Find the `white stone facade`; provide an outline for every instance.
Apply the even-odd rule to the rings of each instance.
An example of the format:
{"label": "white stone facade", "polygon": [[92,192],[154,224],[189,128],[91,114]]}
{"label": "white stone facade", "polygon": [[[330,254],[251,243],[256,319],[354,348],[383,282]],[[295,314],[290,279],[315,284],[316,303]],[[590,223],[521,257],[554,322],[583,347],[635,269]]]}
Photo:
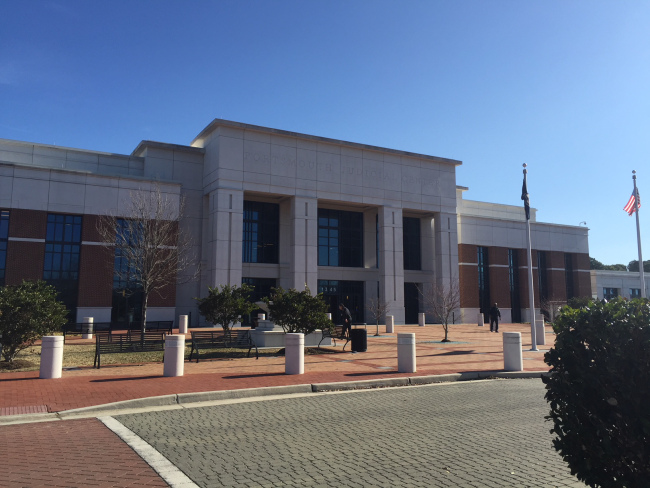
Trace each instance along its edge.
{"label": "white stone facade", "polygon": [[[269,278],[285,288],[317,290],[319,280],[363,281],[365,303],[378,295],[389,304],[396,323],[405,323],[405,283],[415,283],[424,287],[434,283],[445,284],[459,278],[459,267],[473,265],[459,262],[459,244],[526,248],[522,208],[462,200],[462,188],[456,188],[456,169],[460,161],[306,135],[215,119],[187,147],[143,140],[131,155],[118,155],[0,139],[0,209],[25,209],[70,214],[123,216],[132,190],[149,191],[154,183],[171,196],[185,198],[186,212],[180,228],[192,236],[197,254],[201,256],[202,274],[200,281],[177,286],[174,306],[153,307],[149,312],[161,320],[193,313],[192,327],[199,322],[194,297],[205,295],[208,286],[241,283],[244,277]],[[363,265],[358,267],[319,266],[319,208],[363,213]],[[244,201],[270,202],[279,205],[279,254],[277,263],[244,263],[242,258]],[[586,228],[536,223],[533,210],[533,241],[536,248],[580,253],[589,252]],[[417,270],[403,269],[403,217],[420,219],[421,267]],[[85,303],[79,306],[78,316],[93,314],[98,322],[110,315],[110,307]],[[473,321],[478,308],[460,305],[466,321]]]}

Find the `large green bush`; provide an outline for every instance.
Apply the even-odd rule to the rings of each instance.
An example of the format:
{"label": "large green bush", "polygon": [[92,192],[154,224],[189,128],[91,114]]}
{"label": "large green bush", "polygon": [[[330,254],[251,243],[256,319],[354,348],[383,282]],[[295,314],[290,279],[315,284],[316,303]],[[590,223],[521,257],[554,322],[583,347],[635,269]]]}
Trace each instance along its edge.
{"label": "large green bush", "polygon": [[255,307],[250,301],[250,293],[254,290],[251,286],[243,283],[241,286],[233,285],[224,285],[213,287],[208,287],[208,296],[201,298],[195,298],[198,302],[199,313],[206,319],[206,321],[215,325],[221,325],[224,331],[228,332],[233,324],[241,320],[241,317],[251,312]]}
{"label": "large green bush", "polygon": [[22,285],[9,285],[0,287],[0,342],[2,346],[1,352],[4,360],[11,363],[20,351],[34,344],[36,340],[49,333],[61,330],[62,326],[66,323],[68,311],[64,305],[56,299],[57,295],[55,288],[42,281],[34,282],[23,281]]}
{"label": "large green bush", "polygon": [[317,329],[330,329],[333,324],[327,317],[328,308],[321,293],[313,297],[308,287],[303,291],[299,292],[294,289],[285,290],[280,287],[273,288],[271,296],[264,299],[268,306],[273,323],[281,326],[286,333],[301,333],[308,334],[313,332]]}
{"label": "large green bush", "polygon": [[650,487],[650,302],[640,299],[629,301],[616,299],[607,303],[592,301],[585,308],[576,309],[565,307],[553,326],[557,334],[555,346],[545,356],[545,362],[551,366],[552,375],[544,379],[551,411],[548,418],[553,421],[554,445],[578,479],[593,487]]}

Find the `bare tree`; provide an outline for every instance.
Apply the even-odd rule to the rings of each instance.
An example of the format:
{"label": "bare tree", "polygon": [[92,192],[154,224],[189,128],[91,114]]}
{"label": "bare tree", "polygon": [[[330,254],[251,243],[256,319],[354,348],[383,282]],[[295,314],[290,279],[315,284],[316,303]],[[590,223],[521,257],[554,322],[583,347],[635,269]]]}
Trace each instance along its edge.
{"label": "bare tree", "polygon": [[[146,317],[148,300],[152,292],[162,292],[164,288],[182,281],[192,281],[199,276],[199,264],[193,252],[193,244],[189,235],[179,229],[179,225],[185,209],[185,200],[179,196],[163,193],[157,184],[151,189],[143,189],[131,191],[129,205],[123,217],[102,216],[98,219],[97,230],[106,246],[107,250],[114,259],[112,263],[116,278],[131,288],[139,289],[142,293],[142,316],[141,331],[146,331]],[[181,278],[181,273],[190,271]]]}
{"label": "bare tree", "polygon": [[425,311],[431,314],[439,320],[442,324],[445,332],[445,336],[442,342],[451,342],[448,338],[449,324],[454,312],[460,308],[460,287],[457,279],[452,279],[448,285],[434,283],[424,289],[417,287],[421,295]]}
{"label": "bare tree", "polygon": [[369,298],[367,309],[371,317],[375,320],[376,324],[376,332],[375,336],[379,336],[379,322],[390,310],[390,306],[387,302],[382,300],[379,298]]}

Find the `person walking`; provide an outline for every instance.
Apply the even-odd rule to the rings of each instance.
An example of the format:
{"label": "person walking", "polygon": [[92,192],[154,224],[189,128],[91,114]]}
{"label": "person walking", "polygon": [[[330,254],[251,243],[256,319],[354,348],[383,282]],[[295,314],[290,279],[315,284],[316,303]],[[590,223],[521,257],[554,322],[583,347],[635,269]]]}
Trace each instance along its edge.
{"label": "person walking", "polygon": [[343,327],[342,332],[340,339],[346,338],[346,331],[348,332],[347,337],[350,338],[351,324],[351,314],[348,308],[341,303],[339,307]]}
{"label": "person walking", "polygon": [[499,322],[499,318],[501,318],[500,310],[499,309],[496,302],[495,302],[493,306],[491,308],[489,312],[490,320],[490,331],[498,332]]}

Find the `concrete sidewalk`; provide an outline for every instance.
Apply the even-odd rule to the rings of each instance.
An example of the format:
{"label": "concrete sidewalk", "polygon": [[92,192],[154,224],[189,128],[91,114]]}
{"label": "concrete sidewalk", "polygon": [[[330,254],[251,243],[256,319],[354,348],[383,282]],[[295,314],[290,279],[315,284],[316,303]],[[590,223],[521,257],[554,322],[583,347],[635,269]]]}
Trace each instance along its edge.
{"label": "concrete sidewalk", "polygon": [[[215,398],[219,396],[206,396],[206,392],[222,392],[220,398],[240,395],[251,396],[256,392],[249,389],[306,385],[315,390],[383,386],[389,381],[400,383],[415,383],[421,377],[462,373],[462,379],[484,377],[503,371],[503,346],[501,332],[522,332],[524,371],[540,372],[549,370],[543,360],[544,354],[552,345],[555,336],[547,326],[546,346],[538,346],[539,352],[530,351],[530,327],[525,324],[501,324],[499,333],[491,333],[488,326],[481,327],[471,324],[455,324],[450,327],[450,343],[440,343],[445,334],[441,325],[413,326],[396,326],[396,332],[416,333],[417,373],[397,373],[397,333],[386,334],[384,326],[379,326],[379,337],[373,324],[368,326],[368,352],[356,353],[342,351],[343,342],[337,341],[336,353],[305,355],[305,375],[284,375],[284,357],[237,358],[186,363],[183,377],[163,377],[163,363],[104,366],[99,370],[89,367],[64,371],[62,379],[44,380],[38,378],[38,372],[0,374],[0,423],[7,423],[18,415],[27,417],[106,405],[110,408],[169,404]],[[192,393],[205,393],[200,396],[191,396]],[[263,394],[268,394],[268,390],[258,390]]]}

